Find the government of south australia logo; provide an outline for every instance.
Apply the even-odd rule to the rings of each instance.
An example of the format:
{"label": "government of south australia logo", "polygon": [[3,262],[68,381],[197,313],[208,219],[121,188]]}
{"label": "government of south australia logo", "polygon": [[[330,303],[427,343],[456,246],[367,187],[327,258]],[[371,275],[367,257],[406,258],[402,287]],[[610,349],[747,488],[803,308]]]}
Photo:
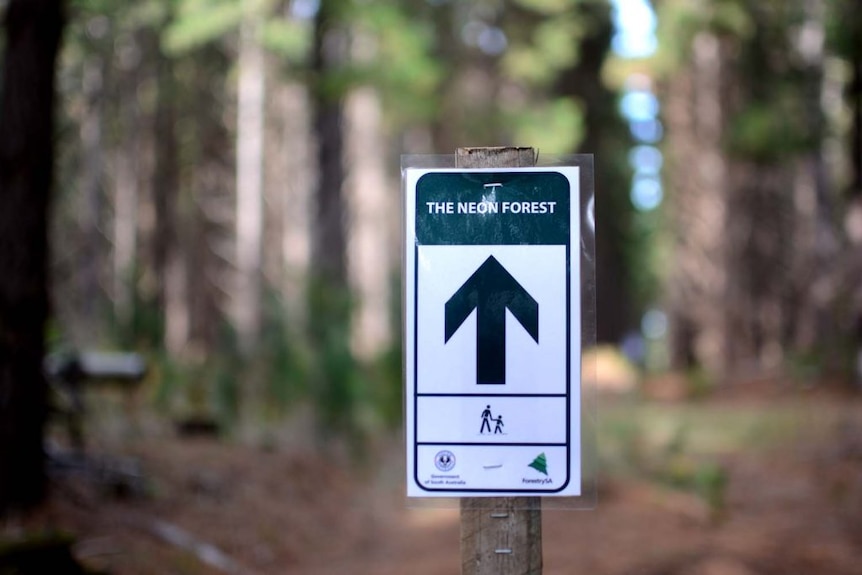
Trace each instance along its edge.
{"label": "government of south australia logo", "polygon": [[444,450],[437,453],[435,457],[435,465],[440,471],[447,472],[453,469],[456,463],[456,459],[453,453],[447,450]]}

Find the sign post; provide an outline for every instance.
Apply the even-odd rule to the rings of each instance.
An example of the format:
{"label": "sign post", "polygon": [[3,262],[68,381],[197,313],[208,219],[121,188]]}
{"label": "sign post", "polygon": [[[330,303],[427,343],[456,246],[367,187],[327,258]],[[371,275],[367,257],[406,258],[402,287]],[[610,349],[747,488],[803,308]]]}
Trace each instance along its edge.
{"label": "sign post", "polygon": [[[522,497],[518,498],[461,498],[460,523],[461,575],[489,575],[493,574],[542,575],[542,559],[541,499],[537,497]],[[459,148],[456,153],[456,166],[463,168],[529,167],[535,165],[536,153],[533,148]]]}
{"label": "sign post", "polygon": [[462,148],[457,151],[454,168],[406,168],[405,173],[405,329],[407,477],[407,497],[460,498],[462,575],[541,575],[541,497],[582,497],[580,376],[581,370],[581,180],[584,163],[555,167],[536,167],[533,148]]}

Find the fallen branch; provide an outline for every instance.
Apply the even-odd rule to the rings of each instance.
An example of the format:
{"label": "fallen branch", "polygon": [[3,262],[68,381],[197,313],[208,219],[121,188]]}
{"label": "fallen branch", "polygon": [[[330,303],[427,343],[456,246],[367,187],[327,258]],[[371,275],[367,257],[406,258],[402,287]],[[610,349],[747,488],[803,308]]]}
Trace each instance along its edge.
{"label": "fallen branch", "polygon": [[179,526],[163,520],[151,520],[142,525],[147,531],[161,540],[193,554],[203,563],[230,575],[253,575],[252,571],[242,567],[233,559],[214,545],[201,540]]}

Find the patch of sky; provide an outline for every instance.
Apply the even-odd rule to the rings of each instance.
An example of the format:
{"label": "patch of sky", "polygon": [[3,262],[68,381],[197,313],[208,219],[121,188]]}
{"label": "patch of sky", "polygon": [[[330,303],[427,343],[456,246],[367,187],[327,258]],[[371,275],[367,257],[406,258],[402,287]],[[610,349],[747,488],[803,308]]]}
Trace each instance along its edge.
{"label": "patch of sky", "polygon": [[663,190],[660,178],[656,175],[636,175],[633,181],[630,193],[630,199],[633,205],[638,211],[645,212],[653,210],[661,204],[663,197]]}
{"label": "patch of sky", "polygon": [[506,49],[508,45],[508,40],[503,30],[495,26],[490,25],[480,20],[471,20],[463,26],[461,33],[462,39],[466,45],[479,48],[484,53],[491,56],[496,56],[502,54]]}
{"label": "patch of sky", "polygon": [[289,12],[292,17],[298,20],[310,20],[314,18],[319,10],[320,6],[320,0],[292,0],[289,7]]}
{"label": "patch of sky", "polygon": [[654,144],[659,142],[663,135],[663,127],[661,122],[657,119],[642,120],[630,121],[629,126],[632,136],[638,143],[649,144]]}
{"label": "patch of sky", "polygon": [[627,92],[620,98],[620,111],[625,118],[631,122],[654,120],[657,116],[659,111],[659,102],[655,95],[648,91],[644,90],[632,90]]}
{"label": "patch of sky", "polygon": [[650,309],[643,315],[641,323],[641,329],[644,335],[650,339],[659,339],[666,335],[668,327],[668,320],[667,316],[663,311],[656,309]]}
{"label": "patch of sky", "polygon": [[656,27],[657,23],[657,18],[648,0],[612,0],[614,11],[614,21],[616,32],[612,41],[612,48],[620,56],[624,58],[640,58],[647,57],[653,54],[657,47]]}
{"label": "patch of sky", "polygon": [[629,161],[631,166],[638,175],[655,175],[659,173],[663,164],[663,156],[661,152],[657,147],[648,145],[638,145],[631,149],[629,153]]}

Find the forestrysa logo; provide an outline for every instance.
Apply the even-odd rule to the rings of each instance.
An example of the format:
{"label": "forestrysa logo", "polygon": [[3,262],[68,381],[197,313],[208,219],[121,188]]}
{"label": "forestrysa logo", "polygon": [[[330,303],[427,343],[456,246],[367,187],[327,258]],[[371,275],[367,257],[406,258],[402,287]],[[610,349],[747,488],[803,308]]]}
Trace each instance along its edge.
{"label": "forestrysa logo", "polygon": [[546,476],[542,478],[522,478],[522,484],[529,484],[548,485],[553,483],[553,478],[548,477],[547,466],[547,459],[545,453],[541,452],[530,464],[529,462],[528,467],[532,468]]}
{"label": "forestrysa logo", "polygon": [[541,452],[528,466],[538,471],[546,476],[548,475],[547,466],[547,460],[546,456],[544,452]]}

